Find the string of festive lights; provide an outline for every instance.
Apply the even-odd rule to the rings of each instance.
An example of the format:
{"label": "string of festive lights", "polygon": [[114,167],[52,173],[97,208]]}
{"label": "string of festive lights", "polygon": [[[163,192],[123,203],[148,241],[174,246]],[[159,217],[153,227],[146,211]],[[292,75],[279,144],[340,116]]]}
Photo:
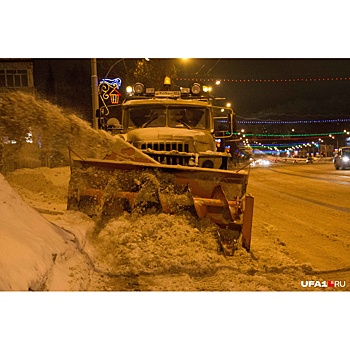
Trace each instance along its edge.
{"label": "string of festive lights", "polygon": [[[307,148],[309,152],[309,147],[315,147],[316,151],[320,148],[322,143],[326,148],[326,144],[333,144],[336,142],[338,148],[338,138],[335,136],[344,135],[349,135],[350,131],[345,130],[342,132],[325,133],[311,134],[294,134],[290,135],[282,134],[246,134],[242,132],[236,133],[236,136],[241,136],[240,139],[246,147],[253,149],[268,150],[275,152],[290,151],[296,151]],[[259,136],[261,137],[262,135],[266,136],[265,141],[259,140]],[[310,140],[317,138],[319,140],[312,141]],[[296,136],[294,139],[289,136]]]}
{"label": "string of festive lights", "polygon": [[274,120],[236,120],[237,124],[298,124],[327,123],[335,123],[346,122],[350,122],[350,118],[340,118],[336,119],[327,119],[307,120],[288,120],[284,121],[278,120],[280,121]]}
{"label": "string of festive lights", "polygon": [[306,142],[300,143],[302,142],[294,143],[285,143],[281,144],[275,143],[262,143],[255,141],[254,140],[251,144],[247,141],[243,141],[243,144],[248,148],[255,150],[255,149],[260,150],[269,150],[274,152],[297,151],[304,149],[308,151],[314,151],[318,152],[322,144],[325,148],[326,146],[325,140],[319,139],[318,142],[310,141],[311,142]]}
{"label": "string of festive lights", "polygon": [[[253,147],[251,148],[270,147],[280,147],[284,148],[293,147],[298,147],[303,145],[300,142],[296,143],[262,143],[264,144],[255,142],[249,146]],[[304,143],[304,145],[307,145],[309,143]],[[313,144],[314,144],[316,145],[317,144],[313,142]]]}
{"label": "string of festive lights", "polygon": [[267,133],[254,133],[256,134],[250,133],[244,133],[238,132],[234,134],[238,136],[242,135],[242,137],[272,137],[276,138],[277,137],[281,138],[300,137],[319,137],[326,136],[330,137],[333,135],[345,135],[345,134],[349,135],[349,131],[343,131],[339,132],[319,133],[315,133],[305,134],[307,133],[299,134],[291,133],[287,134]]}
{"label": "string of festive lights", "polygon": [[308,143],[300,144],[302,143],[284,144],[249,144],[249,147],[253,149],[268,149],[272,150],[273,149],[278,151],[285,150],[290,150],[301,149],[311,147],[315,147],[316,149],[320,148],[321,143],[319,142],[320,143],[310,142],[312,143]]}
{"label": "string of festive lights", "polygon": [[202,82],[213,82],[217,84],[222,82],[241,83],[284,83],[307,82],[321,82],[338,81],[336,82],[343,81],[350,81],[350,77],[319,77],[317,78],[304,78],[272,79],[243,79],[215,78],[217,79],[211,78],[175,78],[175,80],[179,81]]}

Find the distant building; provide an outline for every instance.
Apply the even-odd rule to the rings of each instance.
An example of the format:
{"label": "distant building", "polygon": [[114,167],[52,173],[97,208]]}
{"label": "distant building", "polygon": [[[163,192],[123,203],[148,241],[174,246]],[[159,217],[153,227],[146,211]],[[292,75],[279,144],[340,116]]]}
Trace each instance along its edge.
{"label": "distant building", "polygon": [[22,59],[9,58],[7,59],[0,59],[0,91],[6,91],[19,90],[27,92],[34,93],[35,89],[34,88],[33,67],[33,63],[32,59]]}

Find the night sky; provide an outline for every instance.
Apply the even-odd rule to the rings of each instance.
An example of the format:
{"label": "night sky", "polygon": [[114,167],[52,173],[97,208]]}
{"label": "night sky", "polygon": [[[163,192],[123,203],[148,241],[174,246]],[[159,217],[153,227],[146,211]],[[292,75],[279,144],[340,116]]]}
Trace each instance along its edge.
{"label": "night sky", "polygon": [[[190,78],[198,77],[204,79],[221,79],[222,83],[217,90],[219,95],[225,96],[232,104],[238,115],[250,117],[255,114],[265,112],[308,114],[350,114],[350,103],[348,99],[350,92],[350,60],[333,59],[224,59],[213,59],[209,60],[201,60],[202,63],[188,62],[188,66],[184,70],[184,75]],[[321,80],[325,79],[346,78],[346,80]],[[224,78],[230,82],[223,82]],[[254,82],[261,79],[263,82]],[[239,79],[243,82],[235,82]]]}
{"label": "night sky", "polygon": [[[226,58],[196,59],[191,58],[186,60],[173,59],[178,69],[178,79],[175,83],[179,85],[187,85],[196,78],[204,83],[213,85],[213,95],[224,97],[231,103],[239,119],[244,120],[256,119],[261,120],[269,119],[278,120],[313,118],[325,118],[336,116],[350,116],[350,59],[230,59]],[[88,118],[91,113],[91,68],[90,59],[36,59],[34,63],[34,77],[37,91],[45,95],[51,95],[53,102],[75,109]],[[129,67],[134,67],[137,59],[124,59],[116,65],[109,75],[110,78],[126,74]],[[98,59],[98,72],[99,78],[103,78],[110,67],[120,58],[113,59]],[[221,85],[215,85],[215,79],[221,79]],[[157,61],[156,57],[150,60]]]}

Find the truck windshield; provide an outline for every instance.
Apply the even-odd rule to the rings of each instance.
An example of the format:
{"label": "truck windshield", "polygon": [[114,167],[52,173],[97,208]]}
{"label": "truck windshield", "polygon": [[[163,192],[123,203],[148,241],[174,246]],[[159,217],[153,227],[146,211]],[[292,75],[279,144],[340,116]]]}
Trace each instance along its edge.
{"label": "truck windshield", "polygon": [[[209,127],[209,115],[207,109],[199,107],[176,106],[150,105],[146,106],[135,106],[127,108],[125,111],[126,122],[127,128],[163,127],[167,126],[177,128],[200,129],[205,129]],[[165,122],[167,118],[169,122]]]}
{"label": "truck windshield", "polygon": [[139,107],[131,107],[126,110],[126,115],[127,127],[130,128],[161,127],[166,126],[166,110],[164,106],[141,106]]}
{"label": "truck windshield", "polygon": [[169,107],[168,111],[169,119],[168,125],[171,127],[178,127],[183,128],[185,127],[189,129],[206,129],[208,126],[208,114],[206,108],[192,107]]}

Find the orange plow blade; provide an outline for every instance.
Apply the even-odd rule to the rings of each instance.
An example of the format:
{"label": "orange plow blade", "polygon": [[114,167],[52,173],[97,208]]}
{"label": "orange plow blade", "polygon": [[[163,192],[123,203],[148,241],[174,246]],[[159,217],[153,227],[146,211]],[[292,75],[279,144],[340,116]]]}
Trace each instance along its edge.
{"label": "orange plow blade", "polygon": [[[92,217],[101,218],[108,218],[118,215],[124,211],[142,210],[150,206],[154,206],[165,213],[174,214],[181,210],[194,210],[199,218],[207,218],[217,225],[217,230],[224,253],[228,255],[233,255],[233,251],[237,248],[237,242],[241,238],[243,247],[249,252],[250,249],[253,208],[254,198],[246,194],[248,173],[244,171],[240,172],[235,172],[224,170],[166,165],[160,164],[141,152],[137,153],[132,145],[128,151],[126,142],[123,154],[127,154],[128,159],[124,161],[117,157],[102,160],[94,159],[82,159],[71,157],[71,177],[69,185],[68,202],[67,206],[68,210],[79,210]],[[117,154],[122,153],[118,149]]]}

